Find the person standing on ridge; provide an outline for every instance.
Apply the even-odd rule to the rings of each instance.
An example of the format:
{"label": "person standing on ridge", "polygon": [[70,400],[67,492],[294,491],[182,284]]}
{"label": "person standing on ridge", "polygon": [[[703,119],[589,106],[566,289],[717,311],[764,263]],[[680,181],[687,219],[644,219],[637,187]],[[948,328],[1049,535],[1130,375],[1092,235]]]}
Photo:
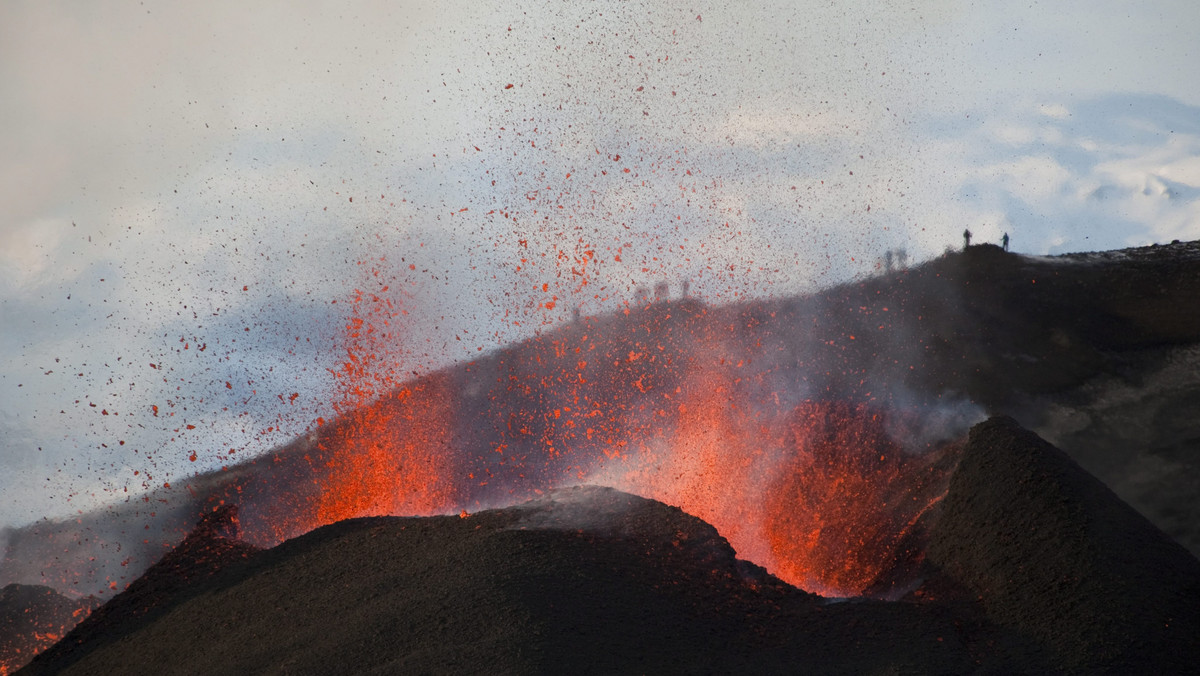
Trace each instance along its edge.
{"label": "person standing on ridge", "polygon": [[970,240],[972,234],[969,229],[965,229],[963,234],[964,240],[964,250],[970,246]]}
{"label": "person standing on ridge", "polygon": [[1007,252],[1009,249],[1009,237],[1008,233],[1004,233],[1002,237],[1002,244],[1003,250]]}

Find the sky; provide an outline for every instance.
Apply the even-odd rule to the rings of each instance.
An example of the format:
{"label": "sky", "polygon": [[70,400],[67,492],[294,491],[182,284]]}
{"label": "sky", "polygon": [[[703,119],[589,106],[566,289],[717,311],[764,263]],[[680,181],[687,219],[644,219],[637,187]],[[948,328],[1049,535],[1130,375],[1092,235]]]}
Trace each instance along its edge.
{"label": "sky", "polygon": [[791,295],[878,273],[887,250],[904,249],[911,265],[961,245],[964,228],[986,243],[1009,233],[1014,251],[1043,255],[1200,238],[1200,10],[1191,2],[709,2],[705,0],[562,2],[67,2],[11,0],[0,5],[0,527],[62,517],[269,450],[328,416],[357,290],[392,303],[397,362],[403,372],[425,373],[569,321],[573,314],[613,311],[662,281],[711,302]]}

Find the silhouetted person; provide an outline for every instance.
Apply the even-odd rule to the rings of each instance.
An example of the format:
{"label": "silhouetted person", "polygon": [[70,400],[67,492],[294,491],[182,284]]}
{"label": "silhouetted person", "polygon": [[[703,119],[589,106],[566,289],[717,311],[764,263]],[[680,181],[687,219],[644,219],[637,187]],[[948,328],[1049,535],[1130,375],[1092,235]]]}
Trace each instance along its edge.
{"label": "silhouetted person", "polygon": [[972,234],[969,229],[965,229],[963,234],[964,240],[964,250],[970,246],[970,242]]}
{"label": "silhouetted person", "polygon": [[1009,235],[1005,232],[1002,237],[1002,245],[1003,249],[1007,252],[1009,249]]}
{"label": "silhouetted person", "polygon": [[886,272],[892,272],[893,268],[893,251],[889,249],[885,253],[885,266]]}

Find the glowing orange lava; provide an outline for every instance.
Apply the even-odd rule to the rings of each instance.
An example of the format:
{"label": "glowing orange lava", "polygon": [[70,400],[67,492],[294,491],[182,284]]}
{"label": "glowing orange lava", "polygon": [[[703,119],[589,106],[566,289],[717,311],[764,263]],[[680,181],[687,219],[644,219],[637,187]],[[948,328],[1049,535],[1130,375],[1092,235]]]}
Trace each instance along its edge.
{"label": "glowing orange lava", "polygon": [[[54,594],[43,588],[29,588],[19,589],[15,586],[5,588],[0,595],[0,607],[5,608],[5,616],[0,619],[0,676],[7,676],[24,666],[36,655],[55,643],[89,614],[99,604],[92,598],[80,600],[75,608],[71,609],[72,602],[63,597],[54,598]],[[10,594],[26,597],[30,604],[17,614]]]}
{"label": "glowing orange lava", "polygon": [[340,398],[334,409],[342,414],[318,449],[328,452],[313,516],[315,526],[357,516],[396,514],[428,515],[449,509],[453,504],[452,472],[446,442],[449,438],[452,392],[444,378],[431,378],[402,386],[392,324],[399,313],[392,301],[382,295],[357,292],[351,305],[353,314],[346,326],[347,359],[337,373]]}
{"label": "glowing orange lava", "polygon": [[742,400],[734,386],[735,376],[719,368],[697,369],[672,400],[672,407],[662,410],[671,429],[663,438],[641,444],[641,452],[625,461],[628,470],[615,481],[606,477],[601,482],[673,505],[712,524],[734,547],[742,558],[763,562],[770,554],[761,533],[765,509],[761,497],[767,485],[771,463],[770,450],[778,447],[778,435],[771,422],[771,416]]}
{"label": "glowing orange lava", "polygon": [[449,395],[446,386],[435,381],[401,388],[383,399],[349,412],[338,423],[332,436],[337,450],[329,459],[316,510],[316,520],[322,524],[359,516],[396,514],[427,515],[445,511],[453,505],[453,488],[449,481],[451,476],[445,444],[448,435]]}
{"label": "glowing orange lava", "polygon": [[757,365],[744,340],[697,303],[646,311],[632,338],[580,324],[497,357],[487,369],[473,362],[457,377],[450,371],[403,382],[390,331],[396,308],[382,295],[357,293],[346,329],[347,359],[338,373],[340,417],[320,431],[313,469],[319,489],[312,506],[309,527],[363,515],[456,513],[503,501],[519,501],[563,484],[599,483],[672,504],[713,524],[740,554],[796,586],[829,596],[887,596],[903,592],[923,554],[924,516],[943,496],[956,456],[956,445],[918,448],[904,428],[904,414],[875,405],[813,400],[796,406],[779,395],[779,380]]}
{"label": "glowing orange lava", "polygon": [[811,402],[796,409],[791,426],[791,437],[796,453],[766,494],[766,530],[778,576],[808,590],[832,596],[857,596],[886,581],[885,577],[899,561],[921,554],[909,549],[916,544],[907,540],[919,518],[944,495],[955,447],[948,446],[920,456],[907,453],[888,433],[882,413],[859,404]]}

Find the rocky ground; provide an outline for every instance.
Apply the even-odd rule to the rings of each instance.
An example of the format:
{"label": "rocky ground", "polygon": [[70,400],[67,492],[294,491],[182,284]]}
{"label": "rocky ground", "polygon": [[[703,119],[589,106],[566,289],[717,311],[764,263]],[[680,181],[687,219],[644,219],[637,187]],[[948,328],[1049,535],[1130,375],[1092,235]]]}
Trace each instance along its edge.
{"label": "rocky ground", "polygon": [[1057,449],[1008,418],[995,418],[973,428],[935,526],[922,587],[902,601],[831,601],[796,590],[741,560],[713,527],[675,508],[601,487],[570,488],[523,505],[462,516],[354,519],[324,527],[269,550],[254,552],[203,523],[179,548],[21,672],[33,674],[468,673],[1031,673],[1194,673],[1200,665],[1200,563]]}

